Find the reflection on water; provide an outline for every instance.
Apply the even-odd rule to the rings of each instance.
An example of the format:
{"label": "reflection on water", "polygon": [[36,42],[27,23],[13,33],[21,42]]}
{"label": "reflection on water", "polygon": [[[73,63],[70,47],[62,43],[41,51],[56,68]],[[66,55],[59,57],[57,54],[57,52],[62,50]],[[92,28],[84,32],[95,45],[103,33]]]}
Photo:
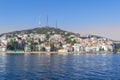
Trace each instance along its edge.
{"label": "reflection on water", "polygon": [[74,80],[92,79],[90,80],[103,79],[109,80],[116,79],[120,79],[120,55],[118,54],[81,54],[77,55],[73,54],[65,54],[67,55],[61,54],[48,54],[50,55],[42,54],[26,54],[28,55],[20,54],[11,54],[13,55],[7,54],[0,54],[0,80],[57,80],[55,79],[64,80]]}
{"label": "reflection on water", "polygon": [[4,53],[0,54],[0,75],[0,79],[3,80],[6,78],[2,77],[1,76],[6,75],[6,60],[7,62],[6,58],[6,54],[2,54]]}

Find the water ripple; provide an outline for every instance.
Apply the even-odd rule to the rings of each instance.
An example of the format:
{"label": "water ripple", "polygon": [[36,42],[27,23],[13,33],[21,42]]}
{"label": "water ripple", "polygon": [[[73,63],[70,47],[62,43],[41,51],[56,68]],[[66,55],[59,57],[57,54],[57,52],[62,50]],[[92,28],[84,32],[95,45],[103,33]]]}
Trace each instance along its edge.
{"label": "water ripple", "polygon": [[0,80],[84,80],[119,80],[120,78],[120,55],[118,54],[105,54],[107,55],[101,54],[81,54],[77,55],[71,54],[61,55],[63,54],[58,55],[56,54],[48,55],[44,54],[24,55],[14,55],[0,54]]}

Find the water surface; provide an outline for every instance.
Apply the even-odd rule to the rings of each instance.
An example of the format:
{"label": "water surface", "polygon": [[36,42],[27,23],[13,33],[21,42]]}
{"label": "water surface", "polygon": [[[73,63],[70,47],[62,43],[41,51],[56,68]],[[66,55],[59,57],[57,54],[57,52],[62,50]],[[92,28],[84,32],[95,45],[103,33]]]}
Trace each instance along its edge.
{"label": "water surface", "polygon": [[0,54],[0,80],[84,80],[120,80],[120,54],[65,54],[67,55],[53,54],[49,55],[45,54],[30,54],[26,55],[22,54]]}

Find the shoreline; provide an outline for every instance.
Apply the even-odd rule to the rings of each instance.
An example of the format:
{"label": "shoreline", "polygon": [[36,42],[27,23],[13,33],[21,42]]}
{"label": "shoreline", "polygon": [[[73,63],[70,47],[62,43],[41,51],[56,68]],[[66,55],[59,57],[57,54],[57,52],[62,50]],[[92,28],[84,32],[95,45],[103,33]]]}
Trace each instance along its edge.
{"label": "shoreline", "polygon": [[[6,51],[8,52],[0,52],[0,53],[11,54],[115,54],[112,52],[12,52]],[[115,53],[118,54],[120,53],[120,52]]]}

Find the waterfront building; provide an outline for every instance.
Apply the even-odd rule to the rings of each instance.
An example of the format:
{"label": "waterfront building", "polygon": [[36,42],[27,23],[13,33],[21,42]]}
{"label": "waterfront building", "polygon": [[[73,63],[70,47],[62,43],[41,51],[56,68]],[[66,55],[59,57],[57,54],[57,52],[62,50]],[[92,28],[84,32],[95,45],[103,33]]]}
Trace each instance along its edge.
{"label": "waterfront building", "polygon": [[26,52],[30,52],[31,50],[30,45],[25,45],[24,50]]}

